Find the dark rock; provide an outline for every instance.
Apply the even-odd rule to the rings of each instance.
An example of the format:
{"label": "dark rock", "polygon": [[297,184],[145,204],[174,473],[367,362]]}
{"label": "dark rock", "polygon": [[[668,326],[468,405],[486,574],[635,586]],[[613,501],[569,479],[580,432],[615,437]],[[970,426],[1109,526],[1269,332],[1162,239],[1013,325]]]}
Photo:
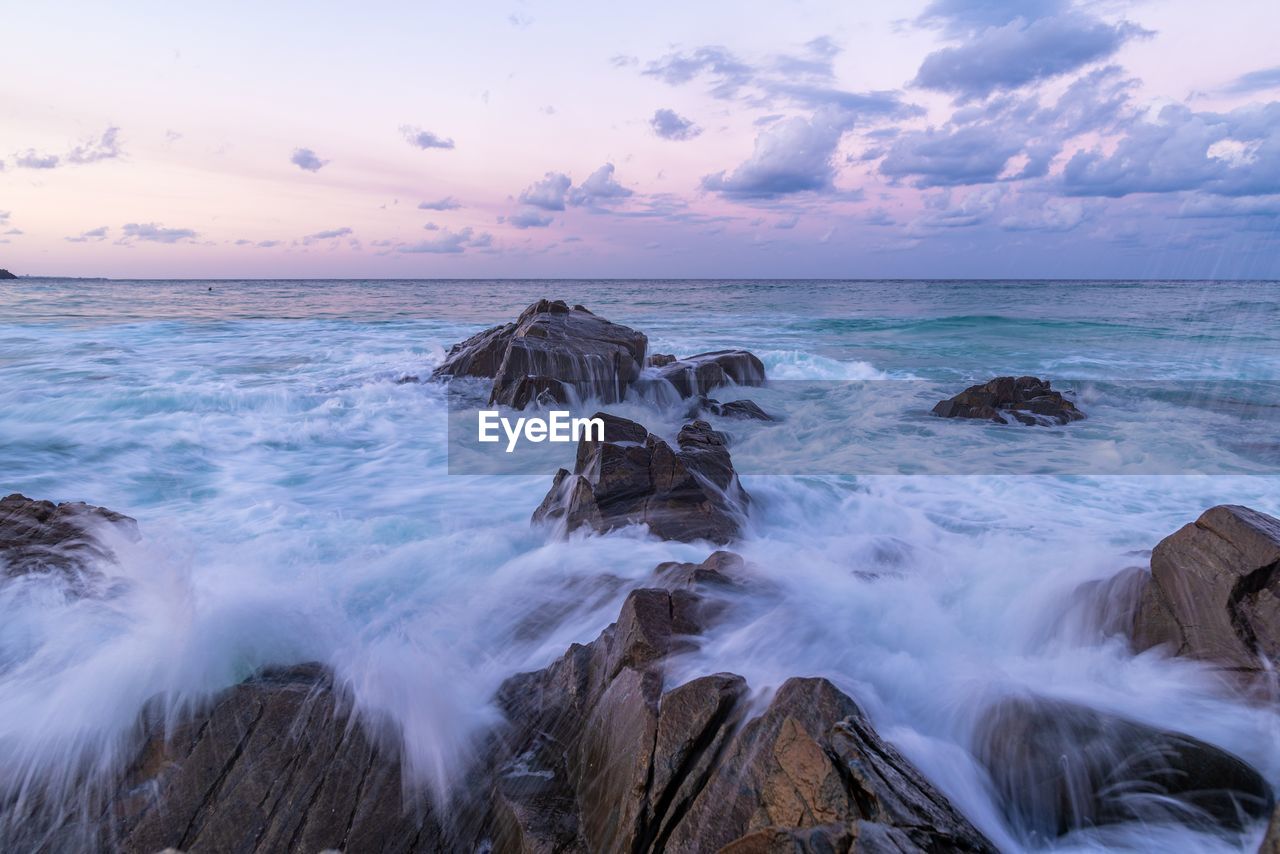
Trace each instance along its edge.
{"label": "dark rock", "polygon": [[1152,551],[1150,583],[1143,590],[1134,628],[1134,645],[1139,650],[1163,644],[1174,653],[1212,662],[1225,668],[1254,674],[1280,663],[1280,520],[1243,506],[1223,505],[1208,509],[1200,518],[1161,541]]}
{"label": "dark rock", "polygon": [[[747,688],[741,677],[721,672],[666,689],[667,657],[682,650],[704,626],[694,617],[698,596],[679,591],[637,590],[629,597],[618,622],[587,646],[575,646],[547,669],[511,678],[498,696],[510,722],[502,737],[507,758],[495,780],[494,850],[593,852],[711,851],[732,844],[737,851],[845,851],[849,840],[860,839],[863,850],[934,851],[989,851],[993,848],[893,749],[878,738],[855,703],[824,680],[791,680],[783,686],[763,715],[747,722]],[[715,562],[733,563],[724,552]]]}
{"label": "dark rock", "polygon": [[1269,784],[1255,771],[1236,756],[1177,732],[1169,732],[1062,700],[1016,696],[998,702],[980,718],[973,751],[991,776],[999,801],[1010,823],[1036,845],[1079,828],[1133,821],[1150,823],[1169,822],[1239,830],[1270,813],[1274,800]]}
{"label": "dark rock", "polygon": [[724,551],[716,551],[701,563],[675,562],[664,562],[655,567],[655,575],[664,586],[691,589],[724,588],[735,588],[741,586],[745,565],[742,557],[732,552]]}
{"label": "dark rock", "polygon": [[721,417],[758,420],[772,422],[777,420],[766,412],[751,400],[745,399],[722,403],[705,395],[697,398],[688,411],[687,417],[694,418],[704,412]]}
{"label": "dark rock", "polygon": [[100,535],[107,526],[128,539],[137,539],[136,522],[129,517],[106,509],[78,502],[55,503],[30,499],[18,494],[12,494],[0,500],[0,577],[15,577],[32,573],[57,572],[70,576],[94,572],[94,563],[114,559],[110,550],[102,541]]}
{"label": "dark rock", "polygon": [[646,367],[656,367],[661,368],[676,362],[676,357],[671,354],[650,354],[645,361]]}
{"label": "dark rock", "polygon": [[[267,671],[220,694],[210,707],[167,730],[158,709],[148,709],[140,724],[140,746],[125,773],[87,800],[101,808],[76,823],[39,805],[28,807],[22,821],[0,823],[0,849],[16,850],[101,850],[150,852],[162,850],[259,852],[341,850],[352,851],[446,851],[453,836],[436,821],[423,801],[405,810],[397,747],[371,736],[365,726],[351,719],[349,705],[320,665],[304,665]],[[474,826],[460,831],[475,836]]]}
{"label": "dark rock", "polygon": [[1027,376],[1021,377],[998,377],[985,384],[972,386],[954,397],[939,403],[932,410],[932,414],[946,418],[962,418],[986,420],[1007,424],[1013,420],[1027,425],[1064,424],[1086,417],[1073,403],[1051,389],[1049,381]]}
{"label": "dark rock", "polygon": [[515,322],[490,328],[452,347],[444,363],[435,369],[433,377],[473,376],[494,379],[489,403],[522,408],[541,397],[566,404],[574,397],[612,403],[622,399],[628,387],[638,378],[648,343],[644,334],[605,320],[578,306],[571,308],[561,301],[541,300],[529,306]]}
{"label": "dark rock", "polygon": [[6,269],[0,269],[0,280],[8,280],[17,279],[18,277]]}
{"label": "dark rock", "polygon": [[723,350],[694,355],[667,363],[660,367],[659,376],[671,384],[682,398],[702,396],[717,388],[733,384],[741,386],[762,386],[765,381],[765,372],[763,364],[754,354],[744,350]]}
{"label": "dark rock", "polygon": [[738,536],[750,500],[734,472],[725,437],[700,420],[684,427],[678,436],[678,452],[639,424],[604,413],[595,414],[605,422],[604,442],[584,439],[578,446],[574,472],[559,469],[545,498],[532,517],[534,522],[563,522],[568,532],[585,526],[601,533],[631,524],[647,524],[656,537],[686,541],[704,539],[723,544]]}
{"label": "dark rock", "polygon": [[410,384],[415,384],[420,383],[420,378],[416,375],[405,375],[398,378],[395,382],[397,385]]}

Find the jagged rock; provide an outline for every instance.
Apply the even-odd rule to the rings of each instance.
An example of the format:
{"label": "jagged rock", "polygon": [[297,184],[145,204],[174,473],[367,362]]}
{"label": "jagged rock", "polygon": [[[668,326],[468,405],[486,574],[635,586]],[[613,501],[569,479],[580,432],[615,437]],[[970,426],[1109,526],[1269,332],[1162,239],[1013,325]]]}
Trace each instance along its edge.
{"label": "jagged rock", "polygon": [[[141,745],[132,764],[108,788],[89,799],[102,809],[75,823],[37,807],[0,823],[0,849],[10,850],[92,850],[154,852],[168,847],[190,852],[221,851],[253,852],[342,850],[351,851],[445,851],[454,837],[437,822],[422,801],[405,810],[397,750],[382,744],[350,717],[349,705],[335,688],[329,674],[317,664],[266,671],[220,694],[211,706],[167,731],[157,709],[148,709],[140,723]],[[475,828],[463,826],[461,832],[475,836]]]}
{"label": "jagged rock", "polygon": [[1221,505],[1208,509],[1200,518],[1161,541],[1152,551],[1150,582],[1143,591],[1134,626],[1134,646],[1140,650],[1164,644],[1174,653],[1216,663],[1227,669],[1253,673],[1280,662],[1280,520],[1243,506]]}
{"label": "jagged rock", "polygon": [[671,354],[655,354],[648,355],[645,361],[645,366],[661,368],[676,362],[676,357]]}
{"label": "jagged rock", "polygon": [[760,359],[750,352],[743,350],[724,350],[703,353],[664,363],[659,369],[659,377],[671,384],[682,398],[702,396],[715,389],[732,384],[743,386],[762,386],[765,381],[765,369]]}
{"label": "jagged rock", "polygon": [[445,361],[433,371],[433,377],[470,376],[494,379],[489,402],[521,409],[540,398],[565,404],[573,399],[597,399],[608,404],[621,400],[630,384],[639,376],[648,341],[642,333],[599,317],[580,306],[569,307],[565,302],[544,300],[529,305],[514,323],[495,326],[452,346]]}
{"label": "jagged rock", "polygon": [[732,401],[723,403],[704,395],[699,397],[689,409],[686,417],[694,418],[703,412],[722,417],[755,420],[770,422],[777,420],[766,412],[753,401],[746,399]]}
{"label": "jagged rock", "polygon": [[665,850],[685,852],[714,850],[726,846],[739,851],[769,851],[791,839],[816,851],[847,837],[862,840],[860,850],[926,851],[992,851],[990,843],[895,749],[880,739],[858,706],[825,679],[790,679],[782,685],[763,714],[749,721],[730,738],[708,778],[670,834]]}
{"label": "jagged rock", "polygon": [[495,781],[494,850],[585,852],[702,852],[733,844],[735,851],[847,850],[842,841],[861,839],[864,851],[893,843],[899,851],[989,851],[992,847],[896,751],[878,738],[857,706],[823,679],[790,680],[780,689],[764,714],[742,724],[749,711],[745,681],[733,674],[714,674],[666,689],[666,660],[701,630],[697,595],[681,590],[637,590],[628,598],[618,621],[588,646],[576,645],[547,669],[510,678],[498,696],[510,722],[502,738],[508,758]]}
{"label": "jagged rock", "polygon": [[604,413],[595,413],[605,424],[604,442],[585,439],[579,443],[574,471],[558,470],[550,490],[532,517],[534,522],[563,522],[567,532],[586,526],[601,533],[631,524],[645,524],[660,538],[687,541],[704,539],[723,544],[737,537],[750,500],[733,469],[725,435],[711,429],[707,422],[697,421],[683,427],[677,439],[678,452],[637,423]]}
{"label": "jagged rock", "polygon": [[1271,813],[1273,794],[1263,777],[1236,756],[1180,733],[1169,732],[1062,700],[1013,696],[1000,701],[982,715],[975,737],[974,753],[989,773],[1007,819],[1034,845],[1080,828],[1130,821],[1195,823],[1238,830]]}
{"label": "jagged rock", "polygon": [[44,572],[60,572],[70,577],[94,572],[93,564],[97,561],[113,559],[112,551],[102,542],[100,535],[106,526],[128,539],[137,539],[136,520],[110,510],[78,502],[55,503],[33,500],[16,493],[0,499],[0,578]]}
{"label": "jagged rock", "polygon": [[17,276],[6,269],[0,269],[0,280],[8,280],[17,279]]}
{"label": "jagged rock", "polygon": [[987,420],[1005,424],[1013,420],[1027,425],[1064,424],[1086,417],[1073,403],[1051,389],[1049,381],[1027,376],[1021,377],[998,377],[985,384],[972,386],[950,399],[939,402],[931,411],[934,415],[946,418],[961,418]]}
{"label": "jagged rock", "polygon": [[745,568],[745,563],[742,557],[735,553],[721,550],[713,553],[704,561],[697,564],[685,562],[664,562],[655,567],[655,575],[664,586],[692,589],[721,588],[735,588],[741,586],[741,581]]}

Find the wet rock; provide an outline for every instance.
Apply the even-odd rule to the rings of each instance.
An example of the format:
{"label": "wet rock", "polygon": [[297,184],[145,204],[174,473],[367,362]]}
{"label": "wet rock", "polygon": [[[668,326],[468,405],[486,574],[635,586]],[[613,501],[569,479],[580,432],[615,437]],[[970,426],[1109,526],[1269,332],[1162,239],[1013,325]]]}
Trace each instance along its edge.
{"label": "wet rock", "polygon": [[961,418],[985,420],[1006,424],[1015,421],[1028,425],[1064,424],[1085,418],[1084,413],[1058,392],[1051,389],[1049,381],[1033,377],[998,377],[985,384],[972,386],[950,399],[939,402],[931,411],[934,415],[946,418]]}
{"label": "wet rock", "polygon": [[57,572],[69,576],[93,573],[95,562],[113,559],[113,554],[100,536],[108,529],[130,540],[137,539],[136,522],[131,518],[104,508],[77,502],[55,503],[33,500],[16,493],[0,499],[0,578],[21,576],[31,573]]}
{"label": "wet rock", "polygon": [[[351,718],[349,705],[319,664],[268,670],[218,695],[211,705],[168,729],[157,707],[148,708],[139,724],[140,746],[131,765],[105,788],[75,799],[86,810],[74,817],[38,804],[0,823],[0,847],[7,850],[88,850],[152,852],[161,850],[254,852],[343,850],[350,851],[444,851],[457,838],[438,823],[423,799],[405,809],[397,748]],[[457,831],[475,837],[475,825],[458,824]]]}
{"label": "wet rock", "polygon": [[[862,850],[935,851],[991,851],[993,846],[903,757],[877,735],[855,702],[824,679],[791,679],[782,685],[763,714],[747,722],[729,741],[707,780],[669,836],[667,851],[706,851],[732,845],[729,850],[769,851],[791,839],[810,846],[783,850],[819,850],[846,837],[862,838]],[[896,846],[876,849],[875,839]]]}
{"label": "wet rock", "polygon": [[1271,812],[1273,792],[1262,776],[1236,756],[1182,734],[1162,730],[1062,700],[1016,696],[997,703],[983,715],[975,735],[974,754],[989,773],[1007,818],[1033,845],[1081,828],[1131,821],[1152,823],[1171,822],[1237,831]]}
{"label": "wet rock", "polygon": [[569,307],[562,301],[541,300],[528,306],[515,322],[493,327],[453,346],[444,362],[432,372],[435,378],[468,376],[494,379],[489,403],[522,408],[540,398],[562,403],[577,399],[597,399],[606,403],[618,402],[640,373],[648,341],[642,333],[599,317],[580,306]]}
{"label": "wet rock", "polygon": [[[711,851],[731,844],[736,851],[845,851],[850,840],[861,840],[859,850],[938,851],[989,851],[992,847],[895,750],[880,740],[854,702],[823,680],[789,680],[762,715],[751,719],[742,677],[720,672],[667,689],[667,660],[706,627],[696,618],[698,597],[685,591],[637,590],[629,597],[618,622],[587,646],[576,645],[547,669],[511,678],[498,695],[510,723],[503,737],[508,758],[495,781],[494,850],[590,852]],[[733,563],[726,552],[715,563]]]}
{"label": "wet rock", "polygon": [[673,363],[677,360],[675,356],[671,354],[655,354],[648,355],[645,361],[645,367],[664,367]]}
{"label": "wet rock", "polygon": [[420,378],[416,375],[405,375],[395,379],[395,384],[399,385],[412,384],[417,384],[421,382]]}
{"label": "wet rock", "polygon": [[725,434],[712,430],[706,422],[696,421],[681,429],[675,450],[640,424],[605,413],[595,413],[605,424],[604,442],[584,439],[578,446],[574,471],[559,469],[550,490],[532,517],[535,523],[562,522],[568,532],[585,526],[600,533],[633,524],[646,524],[655,535],[665,539],[688,541],[704,539],[723,544],[738,536],[750,501],[733,468]]}
{"label": "wet rock", "polygon": [[721,417],[764,421],[771,422],[778,420],[767,413],[754,402],[748,399],[737,400],[723,403],[704,395],[699,397],[689,409],[686,417],[694,418],[703,413],[707,413]]}
{"label": "wet rock", "polygon": [[655,567],[655,576],[664,586],[691,589],[724,588],[735,588],[741,586],[746,564],[742,557],[732,552],[720,550],[713,553],[701,563],[677,562],[664,562]]}
{"label": "wet rock", "polygon": [[733,384],[741,386],[762,386],[765,381],[765,369],[759,358],[746,350],[724,350],[698,354],[666,363],[660,367],[659,377],[671,384],[682,398],[695,397],[705,395],[714,389]]}
{"label": "wet rock", "polygon": [[1231,670],[1254,673],[1280,662],[1280,519],[1239,505],[1221,505],[1208,509],[1200,518],[1161,541],[1152,551],[1150,582],[1143,591],[1134,626],[1134,645],[1141,650],[1162,644],[1176,654],[1213,662]]}

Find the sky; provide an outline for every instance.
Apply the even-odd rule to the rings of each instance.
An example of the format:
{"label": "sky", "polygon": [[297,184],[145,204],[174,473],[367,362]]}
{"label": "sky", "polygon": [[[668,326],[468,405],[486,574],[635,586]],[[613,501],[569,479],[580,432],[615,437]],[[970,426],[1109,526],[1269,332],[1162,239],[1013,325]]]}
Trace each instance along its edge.
{"label": "sky", "polygon": [[1047,0],[925,0],[921,2],[527,2],[75,3],[12,1],[4,9],[5,54],[0,82],[0,266],[19,274],[130,277],[268,278],[367,277],[1280,278],[1280,3],[1269,0],[1143,2]]}

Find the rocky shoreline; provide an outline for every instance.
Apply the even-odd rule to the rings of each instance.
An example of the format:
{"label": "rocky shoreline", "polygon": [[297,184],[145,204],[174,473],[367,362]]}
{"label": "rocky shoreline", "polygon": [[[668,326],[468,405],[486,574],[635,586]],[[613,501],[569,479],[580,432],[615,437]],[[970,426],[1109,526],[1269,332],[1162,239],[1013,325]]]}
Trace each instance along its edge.
{"label": "rocky shoreline", "polygon": [[[54,792],[32,781],[0,791],[0,850],[253,851],[735,852],[982,852],[996,848],[916,767],[879,734],[855,699],[827,680],[798,673],[770,692],[730,672],[677,681],[673,661],[714,634],[747,589],[767,598],[770,588],[749,564],[732,551],[715,551],[700,563],[664,563],[627,595],[616,620],[589,643],[573,645],[545,668],[507,678],[492,700],[504,716],[445,805],[418,794],[400,767],[394,723],[355,718],[351,699],[322,664],[272,668],[222,692],[176,727],[148,706],[132,734],[133,759],[109,779],[81,780],[80,808],[68,815]],[[971,745],[1014,837],[1039,846],[1080,828],[1132,821],[1179,821],[1235,834],[1272,814],[1275,798],[1266,780],[1242,759],[1196,739],[1053,698],[1011,695],[990,703]],[[1213,664],[1238,677],[1243,702],[1280,652],[1280,520],[1247,508],[1221,505],[1156,545],[1149,564],[1078,592],[1077,600],[1097,612],[1099,631],[1123,634],[1136,653],[1153,648]],[[637,423],[605,414],[605,440],[580,443],[573,471],[562,468],[532,519],[562,532],[640,524],[662,539],[730,545],[742,535],[752,503],[733,469],[730,440],[702,420],[686,424],[673,447]],[[684,358],[649,356],[645,336],[573,306],[541,300],[513,323],[492,328],[454,347],[436,375],[493,379],[493,402],[523,405],[618,396],[654,381],[695,402],[716,388],[762,385],[764,366],[746,351],[721,351]],[[54,505],[14,495],[0,501],[0,584],[26,572],[63,573],[79,595],[90,596],[113,558],[101,531],[139,536],[133,519],[85,504]],[[1030,414],[1051,419],[1049,386],[1015,384]],[[1280,820],[1262,849],[1280,851]]]}

